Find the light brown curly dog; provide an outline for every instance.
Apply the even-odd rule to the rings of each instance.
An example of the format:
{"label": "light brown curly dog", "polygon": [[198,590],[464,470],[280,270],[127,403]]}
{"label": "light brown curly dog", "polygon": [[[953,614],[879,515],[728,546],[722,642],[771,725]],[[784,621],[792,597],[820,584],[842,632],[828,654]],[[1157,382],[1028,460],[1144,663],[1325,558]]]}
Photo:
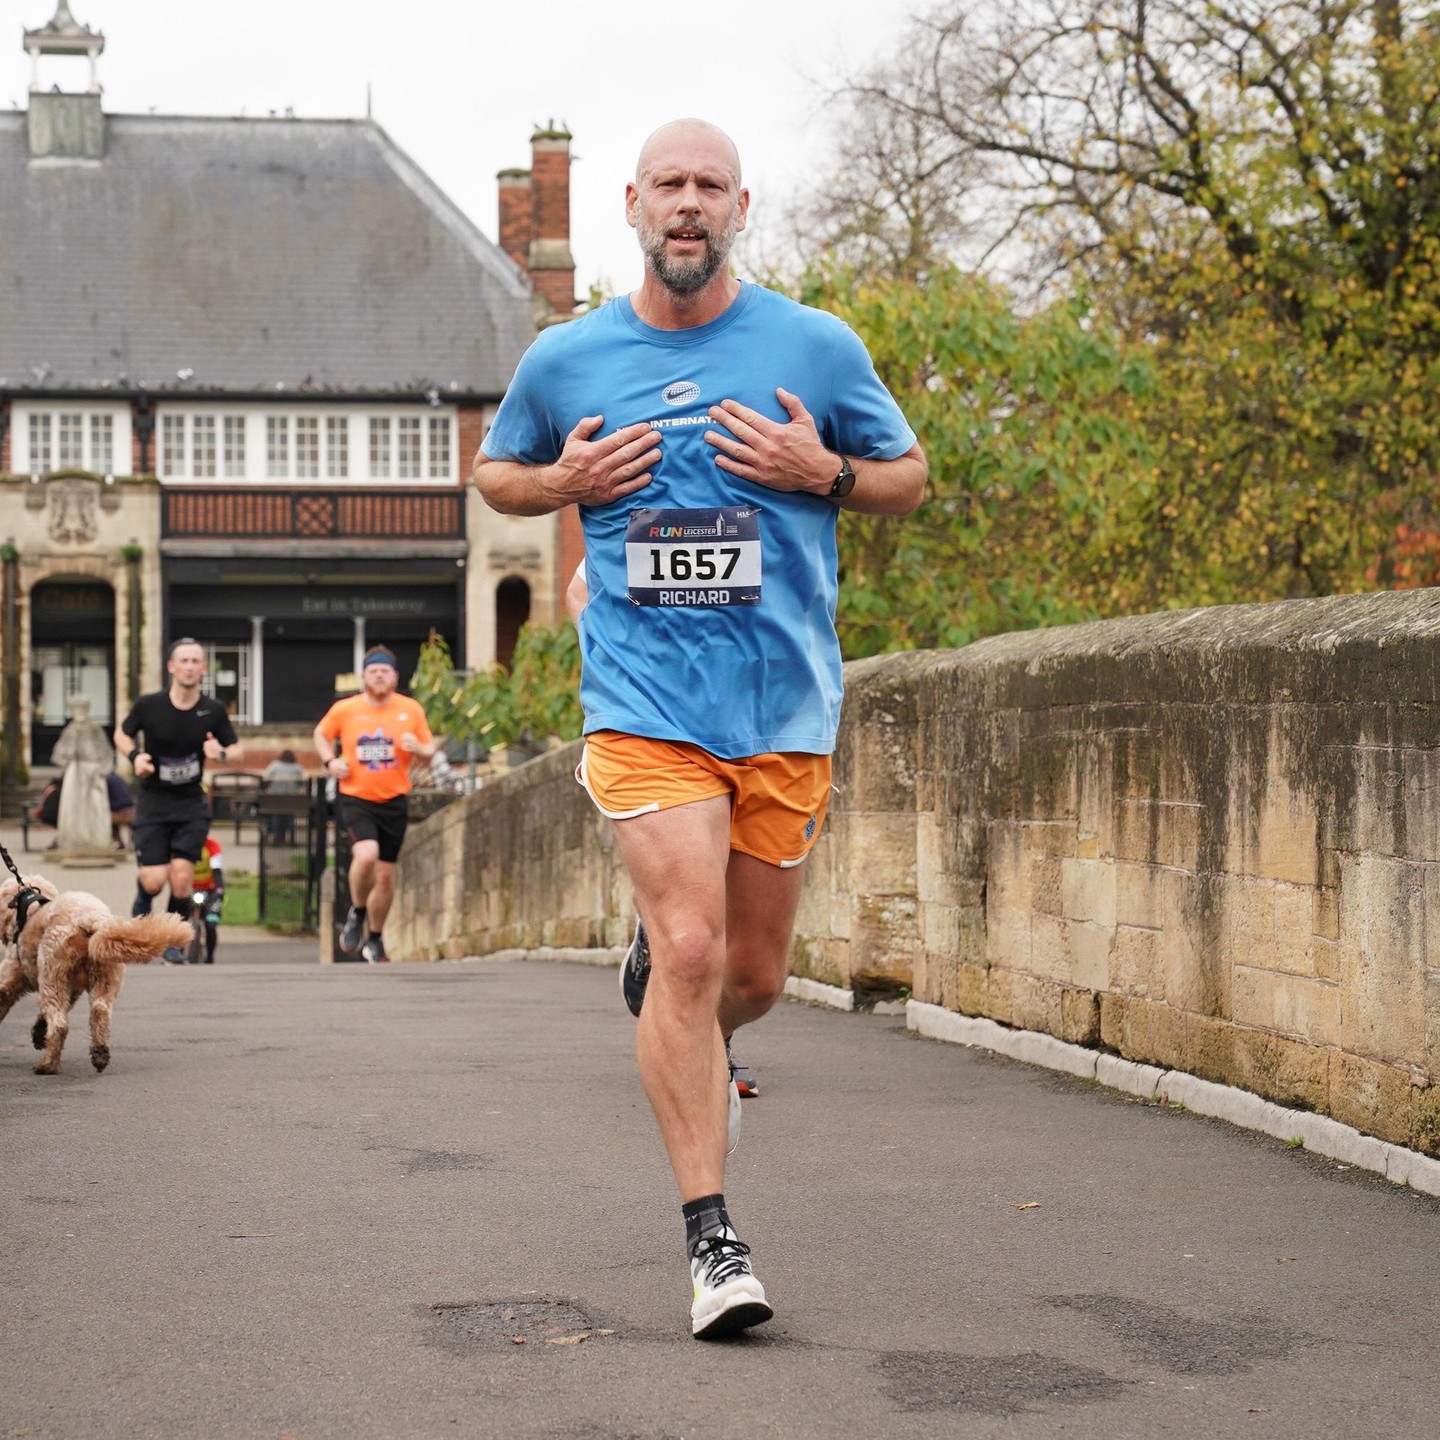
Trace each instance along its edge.
{"label": "light brown curly dog", "polygon": [[[0,1020],[23,994],[39,991],[40,1014],[32,1030],[33,1044],[44,1053],[33,1069],[40,1074],[56,1074],[68,1029],[68,1014],[75,1001],[88,989],[90,997],[91,1062],[101,1072],[110,1063],[109,1028],[111,1013],[124,978],[126,963],[147,963],[169,946],[185,946],[191,938],[191,925],[172,913],[117,920],[101,899],[82,891],[60,892],[40,876],[26,876],[23,888],[35,891],[47,901],[16,910],[16,898],[25,899],[20,882],[8,878],[0,887],[0,941],[7,950],[0,964]],[[17,936],[15,931],[23,913],[23,923]]]}

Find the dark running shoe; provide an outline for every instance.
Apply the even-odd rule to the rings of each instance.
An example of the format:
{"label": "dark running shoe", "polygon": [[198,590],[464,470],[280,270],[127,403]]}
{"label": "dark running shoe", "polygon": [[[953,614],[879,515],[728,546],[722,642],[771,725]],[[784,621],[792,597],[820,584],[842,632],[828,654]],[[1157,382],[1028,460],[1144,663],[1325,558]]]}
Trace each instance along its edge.
{"label": "dark running shoe", "polygon": [[692,1312],[692,1332],[697,1339],[718,1339],[728,1337],[772,1319],[773,1311],[766,1298],[763,1286],[753,1272],[749,1259],[749,1247],[732,1235],[717,1235],[701,1241],[691,1257],[693,1295]]}
{"label": "dark running shoe", "polygon": [[371,934],[360,948],[360,955],[368,964],[378,964],[389,963],[390,956],[385,952],[383,938]]}
{"label": "dark running shoe", "polygon": [[365,914],[352,904],[349,910],[338,940],[340,949],[346,953],[353,953],[360,947],[364,934]]}
{"label": "dark running shoe", "polygon": [[635,937],[620,966],[620,984],[625,1003],[632,1015],[638,1018],[641,1013],[651,968],[651,960],[648,939],[642,920],[637,918]]}
{"label": "dark running shoe", "polygon": [[179,965],[186,964],[186,956],[183,947],[171,946],[164,949],[162,957],[165,963]]}
{"label": "dark running shoe", "polygon": [[735,1061],[731,1049],[731,1041],[727,1038],[725,1044],[730,1077],[741,1099],[758,1097],[758,1080],[750,1069]]}

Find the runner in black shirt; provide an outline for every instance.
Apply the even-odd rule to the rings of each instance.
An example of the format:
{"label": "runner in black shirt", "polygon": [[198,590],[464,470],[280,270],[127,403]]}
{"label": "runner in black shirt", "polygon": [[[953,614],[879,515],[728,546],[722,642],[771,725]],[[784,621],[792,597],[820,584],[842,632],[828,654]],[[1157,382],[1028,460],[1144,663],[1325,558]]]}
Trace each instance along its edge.
{"label": "runner in black shirt", "polygon": [[204,647],[188,637],[171,643],[167,659],[168,689],[141,696],[115,732],[116,747],[131,760],[138,782],[137,814],[131,831],[140,871],[133,915],[149,914],[154,897],[169,882],[168,910],[188,919],[193,908],[193,874],[210,826],[209,806],[201,783],[205,759],[224,760],[241,748],[227,712],[218,701],[201,693],[206,664]]}

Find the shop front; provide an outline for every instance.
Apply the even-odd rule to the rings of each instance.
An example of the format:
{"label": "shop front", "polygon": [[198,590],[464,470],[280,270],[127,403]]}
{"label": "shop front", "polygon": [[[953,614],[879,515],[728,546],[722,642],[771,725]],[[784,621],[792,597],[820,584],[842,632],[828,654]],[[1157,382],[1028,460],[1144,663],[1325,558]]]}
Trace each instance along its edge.
{"label": "shop front", "polygon": [[367,647],[382,643],[396,654],[404,687],[416,668],[420,649],[432,630],[444,637],[455,653],[463,653],[463,572],[452,559],[419,574],[414,561],[391,564],[369,560],[348,573],[337,565],[265,579],[260,575],[225,574],[215,563],[188,559],[167,562],[165,580],[168,638],[190,636],[204,644],[209,656],[209,687],[239,723],[315,723],[339,692],[350,685]]}

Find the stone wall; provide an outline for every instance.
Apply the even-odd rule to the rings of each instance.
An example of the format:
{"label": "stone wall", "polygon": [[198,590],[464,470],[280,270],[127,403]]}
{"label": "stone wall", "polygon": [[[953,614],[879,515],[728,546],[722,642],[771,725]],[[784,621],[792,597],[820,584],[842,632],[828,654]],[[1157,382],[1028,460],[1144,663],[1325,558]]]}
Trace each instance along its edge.
{"label": "stone wall", "polygon": [[[1249,1089],[1282,1104],[1321,1111],[1384,1139],[1440,1154],[1440,845],[1440,590],[1212,609],[997,637],[958,651],[887,656],[850,665],[831,819],[812,859],[791,961],[794,972],[871,995],[908,987],[917,999]],[[505,947],[620,944],[629,931],[628,888],[608,836],[571,776],[574,748],[546,757],[418,828],[402,862],[402,926],[389,925],[400,953],[484,953]]]}

